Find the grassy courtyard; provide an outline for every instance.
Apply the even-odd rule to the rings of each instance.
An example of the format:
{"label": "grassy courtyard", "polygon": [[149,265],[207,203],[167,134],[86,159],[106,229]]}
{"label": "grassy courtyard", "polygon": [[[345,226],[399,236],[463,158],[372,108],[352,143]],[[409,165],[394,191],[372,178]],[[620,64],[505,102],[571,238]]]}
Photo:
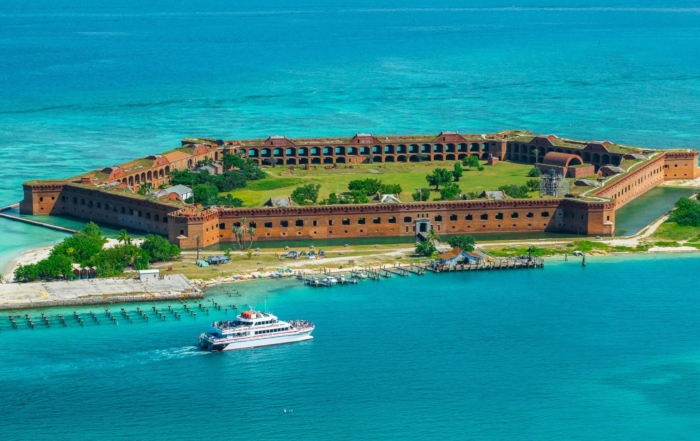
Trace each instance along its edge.
{"label": "grassy courtyard", "polygon": [[[321,184],[319,200],[327,198],[330,193],[342,193],[348,191],[348,184],[351,180],[370,178],[378,179],[387,184],[399,184],[404,189],[401,198],[404,202],[412,202],[411,195],[417,188],[428,188],[425,176],[437,168],[453,169],[454,161],[441,162],[402,163],[390,164],[368,164],[354,165],[352,169],[345,165],[338,165],[338,169],[326,169],[324,165],[311,166],[309,171],[296,166],[293,172],[287,167],[266,168],[268,179],[248,182],[247,188],[230,192],[232,196],[243,200],[245,206],[260,206],[270,198],[289,196],[296,186],[307,184]],[[528,178],[527,174],[533,165],[507,162],[500,162],[493,166],[485,166],[483,171],[464,169],[464,174],[458,183],[463,194],[488,190],[496,190],[499,186],[513,184],[524,185]],[[439,192],[431,192],[431,200],[439,198]],[[537,194],[532,192],[533,198]]]}

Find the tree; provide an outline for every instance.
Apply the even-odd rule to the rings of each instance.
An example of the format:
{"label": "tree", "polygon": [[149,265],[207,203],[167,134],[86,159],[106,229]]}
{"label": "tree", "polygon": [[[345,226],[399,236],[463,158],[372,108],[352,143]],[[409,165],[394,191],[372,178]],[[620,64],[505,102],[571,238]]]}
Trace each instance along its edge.
{"label": "tree", "polygon": [[[118,243],[131,244],[131,239],[126,229],[121,229],[118,234]],[[70,248],[71,252],[70,254],[72,255],[73,248]]]}
{"label": "tree", "polygon": [[252,248],[252,246],[254,239],[255,228],[248,225],[247,232],[250,238],[250,241],[249,248]]}
{"label": "tree", "polygon": [[20,282],[29,282],[37,280],[39,278],[37,265],[33,264],[26,265],[20,265],[15,268],[14,273],[14,277],[15,281]]}
{"label": "tree", "polygon": [[402,188],[400,184],[382,184],[380,187],[379,192],[382,194],[391,194],[400,195],[402,192]]}
{"label": "tree", "polygon": [[[244,250],[251,247],[253,243],[254,239],[255,228],[247,223],[247,217],[242,217],[241,222],[232,226],[232,232],[238,244],[240,250]],[[246,235],[248,235],[250,239],[250,243],[246,246]]]}
{"label": "tree", "polygon": [[480,165],[479,160],[477,156],[472,155],[467,157],[463,158],[462,163],[465,166],[469,168],[478,168]]}
{"label": "tree", "polygon": [[91,258],[89,265],[97,268],[97,273],[98,277],[111,277],[121,275],[127,265],[132,265],[140,256],[141,251],[137,246],[126,244],[103,250]]}
{"label": "tree", "polygon": [[65,278],[72,273],[72,265],[69,258],[64,255],[54,255],[46,259],[39,261],[36,265],[37,272],[40,279],[50,279]]}
{"label": "tree", "polygon": [[453,177],[452,172],[446,169],[442,168],[435,168],[432,173],[426,176],[426,179],[429,185],[434,185],[437,192],[439,190],[439,186],[451,182]]}
{"label": "tree", "polygon": [[422,189],[417,189],[417,191],[411,194],[414,201],[428,201],[430,196],[430,189],[426,188],[420,188]]}
{"label": "tree", "polygon": [[347,203],[360,204],[364,204],[369,202],[369,199],[365,193],[359,190],[355,190],[350,193],[349,198],[344,201]]}
{"label": "tree", "polygon": [[472,191],[467,194],[468,199],[473,200],[477,199],[479,197],[479,193],[475,192]]}
{"label": "tree", "polygon": [[460,188],[455,182],[451,182],[444,185],[440,191],[442,200],[451,200],[456,198],[461,192]]}
{"label": "tree", "polygon": [[366,196],[374,195],[380,191],[383,185],[381,180],[377,179],[369,178],[361,180],[354,180],[349,182],[348,187],[349,191],[359,191],[363,192]]}
{"label": "tree", "polygon": [[457,182],[459,181],[463,174],[463,170],[462,165],[458,162],[454,164],[454,168],[453,173],[454,181]]}
{"label": "tree", "polygon": [[502,191],[507,195],[513,198],[520,199],[531,198],[528,194],[528,188],[525,184],[520,186],[513,184],[509,185],[503,185],[497,188]]}
{"label": "tree", "polygon": [[244,173],[240,171],[235,171],[225,170],[222,174],[211,176],[208,182],[214,184],[218,188],[219,192],[228,192],[235,189],[241,188],[245,188],[247,183],[247,179]]}
{"label": "tree", "polygon": [[150,188],[151,187],[147,184],[145,183],[141,185],[138,191],[138,194],[141,195],[146,195],[146,194]]}
{"label": "tree", "polygon": [[236,225],[232,225],[232,231],[233,235],[237,242],[239,247],[239,249],[243,250],[243,245],[241,245],[242,238],[243,234],[243,230],[240,226]]}
{"label": "tree", "polygon": [[536,148],[534,148],[531,153],[535,155],[535,167],[537,167],[538,160],[538,156],[539,150]]}
{"label": "tree", "polygon": [[541,172],[539,168],[537,167],[532,167],[528,172],[528,176],[531,177],[537,177],[541,176]]}
{"label": "tree", "polygon": [[213,159],[209,157],[205,157],[204,159],[197,162],[197,166],[199,167],[213,164]]}
{"label": "tree", "polygon": [[436,250],[434,243],[430,240],[426,240],[417,244],[415,247],[415,252],[420,255],[427,256],[431,256]]}
{"label": "tree", "polygon": [[193,188],[194,198],[194,202],[198,204],[207,205],[213,205],[217,203],[219,197],[218,195],[219,191],[217,187],[210,183],[203,184],[197,185]]}
{"label": "tree", "polygon": [[453,247],[458,247],[465,251],[473,251],[475,247],[475,240],[474,236],[470,235],[458,235],[450,238],[447,241],[448,244]]}
{"label": "tree", "polygon": [[540,187],[540,181],[537,179],[529,179],[526,183],[526,185],[530,191],[537,191]]}
{"label": "tree", "polygon": [[239,156],[231,153],[227,153],[223,155],[222,160],[225,166],[230,169],[234,167],[241,168],[245,165],[245,161]]}
{"label": "tree", "polygon": [[104,245],[108,240],[102,236],[100,228],[94,223],[90,222],[82,230],[77,232],[72,236],[65,239],[51,250],[51,255],[62,255],[69,256],[68,249],[73,249],[71,256],[73,261],[80,263],[82,265],[86,265],[92,257],[99,253]]}
{"label": "tree", "polygon": [[700,204],[696,201],[685,198],[680,198],[675,205],[675,209],[670,213],[669,222],[674,222],[682,226],[692,226],[696,227],[700,226]]}
{"label": "tree", "polygon": [[329,197],[326,202],[327,204],[331,205],[335,205],[340,204],[340,201],[336,193],[330,193]]}
{"label": "tree", "polygon": [[291,195],[291,199],[296,203],[300,205],[311,205],[317,203],[320,188],[320,184],[307,184],[302,186],[298,187],[293,191]]}
{"label": "tree", "polygon": [[[268,175],[253,162],[248,162],[250,163],[245,164],[242,170],[246,180],[257,180],[266,178]],[[252,161],[254,160],[249,160]]]}
{"label": "tree", "polygon": [[75,250],[72,248],[70,247],[66,249],[66,254],[70,257],[71,261],[71,266],[73,262],[73,255]]}
{"label": "tree", "polygon": [[170,261],[179,258],[181,254],[181,250],[177,245],[171,244],[168,240],[161,236],[152,234],[148,234],[145,238],[143,242],[140,246],[140,248],[148,253],[151,262]]}

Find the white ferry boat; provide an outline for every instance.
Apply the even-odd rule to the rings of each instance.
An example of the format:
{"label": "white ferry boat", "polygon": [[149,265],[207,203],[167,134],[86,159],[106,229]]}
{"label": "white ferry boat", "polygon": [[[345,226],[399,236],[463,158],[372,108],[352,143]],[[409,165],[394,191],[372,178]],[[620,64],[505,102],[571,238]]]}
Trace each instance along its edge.
{"label": "white ferry boat", "polygon": [[245,311],[238,315],[236,320],[216,322],[212,324],[209,332],[201,334],[199,340],[200,348],[215,352],[290,343],[312,339],[311,332],[315,329],[314,324],[304,320],[296,320],[288,322],[278,320],[275,315],[252,310]]}

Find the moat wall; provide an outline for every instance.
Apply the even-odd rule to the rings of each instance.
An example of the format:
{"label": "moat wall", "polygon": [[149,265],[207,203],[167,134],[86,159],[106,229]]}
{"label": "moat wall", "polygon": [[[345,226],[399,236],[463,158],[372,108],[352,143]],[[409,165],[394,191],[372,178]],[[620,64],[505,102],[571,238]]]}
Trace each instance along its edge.
{"label": "moat wall", "polygon": [[535,232],[561,232],[597,235],[609,235],[614,231],[614,202],[591,203],[562,199],[534,199],[528,200],[494,201],[466,201],[439,203],[419,203],[388,205],[352,205],[284,208],[229,209],[192,216],[171,215],[169,239],[183,248],[192,248],[197,246],[195,237],[199,236],[200,246],[208,246],[221,242],[235,242],[231,227],[241,224],[245,217],[247,224],[255,227],[255,241],[269,241],[291,239],[331,239],[338,238],[415,236],[419,224],[427,222],[437,234],[461,234]]}

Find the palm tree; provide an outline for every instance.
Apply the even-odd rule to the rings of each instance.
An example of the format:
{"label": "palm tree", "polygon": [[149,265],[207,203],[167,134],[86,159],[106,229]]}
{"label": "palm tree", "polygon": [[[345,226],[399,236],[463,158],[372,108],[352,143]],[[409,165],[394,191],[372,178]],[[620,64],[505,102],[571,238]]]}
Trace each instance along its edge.
{"label": "palm tree", "polygon": [[255,228],[249,226],[247,229],[247,231],[250,237],[250,243],[249,248],[252,248],[254,237]]}
{"label": "palm tree", "polygon": [[538,162],[538,156],[539,150],[536,148],[532,150],[532,152],[535,156],[535,166],[537,166]]}
{"label": "palm tree", "polygon": [[235,237],[240,249],[241,246],[240,241],[240,230],[241,228],[235,225],[233,225],[232,228],[232,232],[234,236]]}
{"label": "palm tree", "polygon": [[126,230],[124,229],[123,229],[119,231],[118,240],[119,243],[125,242],[123,243],[130,245],[131,243],[131,239]]}
{"label": "palm tree", "polygon": [[139,256],[139,252],[138,249],[134,248],[127,248],[125,251],[124,257],[127,266],[133,266],[135,262]]}
{"label": "palm tree", "polygon": [[428,242],[429,242],[434,245],[435,245],[437,238],[436,234],[435,236],[435,231],[431,228],[428,233],[427,236]]}
{"label": "palm tree", "polygon": [[237,242],[239,243],[239,247],[243,250],[245,250],[245,243],[243,237],[245,230],[242,228],[238,228],[238,231],[235,233],[237,238]]}

